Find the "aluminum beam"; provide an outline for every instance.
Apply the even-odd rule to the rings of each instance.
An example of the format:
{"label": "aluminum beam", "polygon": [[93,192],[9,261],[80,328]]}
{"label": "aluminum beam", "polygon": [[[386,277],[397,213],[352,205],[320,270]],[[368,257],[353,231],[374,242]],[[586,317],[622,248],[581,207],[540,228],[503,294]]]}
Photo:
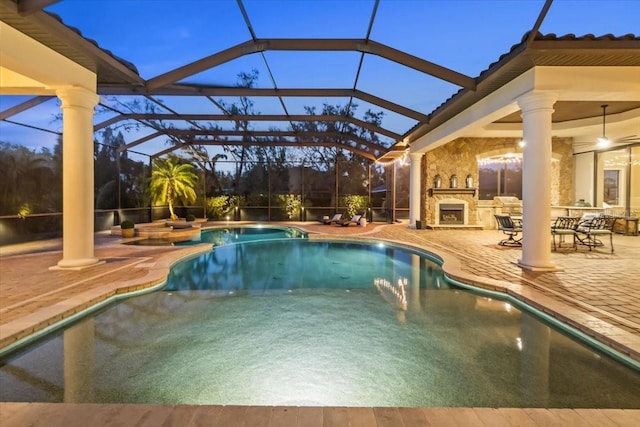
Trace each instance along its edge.
{"label": "aluminum beam", "polygon": [[247,41],[168,72],[148,80],[146,86],[149,91],[183,80],[191,76],[238,58],[254,53],[268,51],[353,51],[376,55],[389,60],[464,88],[475,89],[475,79],[447,68],[374,41],[365,39],[257,39]]}
{"label": "aluminum beam", "polygon": [[276,121],[293,122],[316,121],[326,121],[330,122],[341,121],[345,121],[396,140],[401,140],[401,135],[367,122],[351,117],[347,117],[339,115],[235,115],[207,114],[173,114],[151,113],[133,113],[131,114],[122,114],[102,122],[94,126],[94,132],[123,120],[152,120],[197,121]]}

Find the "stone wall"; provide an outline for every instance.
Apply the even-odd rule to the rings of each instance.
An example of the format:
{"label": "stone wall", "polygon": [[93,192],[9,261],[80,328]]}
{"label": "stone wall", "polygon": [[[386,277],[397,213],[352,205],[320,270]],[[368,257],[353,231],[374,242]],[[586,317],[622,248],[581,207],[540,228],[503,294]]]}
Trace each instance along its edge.
{"label": "stone wall", "polygon": [[552,149],[553,155],[551,181],[551,205],[554,206],[574,205],[573,194],[573,142],[572,138],[553,138],[552,143]]}
{"label": "stone wall", "polygon": [[[453,197],[467,201],[469,205],[469,225],[478,225],[478,205],[479,195],[455,194],[437,194],[431,195],[429,189],[433,188],[436,175],[440,175],[442,182],[442,188],[450,188],[450,177],[455,174],[458,179],[458,188],[464,188],[467,175],[471,176],[474,187],[478,188],[479,170],[477,159],[483,157],[495,156],[512,152],[522,152],[518,146],[519,138],[459,138],[443,146],[427,152],[422,163],[422,183],[423,195],[421,199],[421,220],[433,225],[435,221],[435,209],[436,201]],[[552,205],[562,205],[571,203],[573,171],[572,142],[571,138],[554,138],[552,142],[553,153],[551,195]]]}

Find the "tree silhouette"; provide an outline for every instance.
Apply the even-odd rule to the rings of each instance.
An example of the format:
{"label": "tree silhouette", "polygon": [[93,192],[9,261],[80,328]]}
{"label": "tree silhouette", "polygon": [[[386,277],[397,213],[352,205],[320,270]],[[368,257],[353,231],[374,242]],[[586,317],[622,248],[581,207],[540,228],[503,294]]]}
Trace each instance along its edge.
{"label": "tree silhouette", "polygon": [[54,181],[51,179],[54,175],[51,154],[47,149],[40,152],[33,151],[28,148],[7,143],[0,143],[0,198],[1,204],[0,214],[16,214],[20,206],[26,204],[30,205],[32,212],[46,211],[51,208],[48,196],[53,190]]}
{"label": "tree silhouette", "polygon": [[[240,180],[243,174],[245,163],[253,160],[254,154],[254,148],[244,145],[234,146],[232,141],[229,141],[229,145],[224,147],[225,151],[229,152],[236,162],[235,164],[234,193],[238,194]],[[254,106],[254,102],[248,97],[240,97],[238,103],[227,104],[222,99],[218,102],[229,115],[253,115],[257,114]],[[253,69],[250,73],[242,72],[238,74],[238,78],[237,87],[251,88],[256,86],[259,74],[257,70]],[[250,122],[245,120],[234,120],[234,130],[249,132],[251,129]]]}

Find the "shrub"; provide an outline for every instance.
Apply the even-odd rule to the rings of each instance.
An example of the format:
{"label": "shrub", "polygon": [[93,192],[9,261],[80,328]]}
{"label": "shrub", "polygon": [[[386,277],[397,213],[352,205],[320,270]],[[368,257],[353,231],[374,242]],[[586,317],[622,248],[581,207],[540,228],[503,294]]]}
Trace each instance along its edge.
{"label": "shrub", "polygon": [[207,200],[207,217],[213,219],[219,219],[231,209],[231,204],[232,200],[228,196],[223,195],[219,196],[209,197]]}
{"label": "shrub", "polygon": [[292,219],[295,215],[297,217],[300,213],[302,205],[301,199],[300,195],[292,194],[281,194],[277,196],[278,200],[280,206],[284,208],[285,213],[288,219]]}
{"label": "shrub", "polygon": [[30,205],[27,203],[20,205],[17,216],[21,219],[24,220],[27,216],[31,214],[32,210]]}
{"label": "shrub", "polygon": [[187,214],[186,217],[186,221],[189,222],[195,221],[196,218],[194,214]]}
{"label": "shrub", "polygon": [[342,201],[341,206],[345,206],[346,210],[346,216],[351,217],[360,211],[364,211],[367,205],[367,197],[360,195],[349,195],[341,197]]}
{"label": "shrub", "polygon": [[134,222],[130,220],[125,220],[120,223],[121,229],[133,229],[135,226]]}

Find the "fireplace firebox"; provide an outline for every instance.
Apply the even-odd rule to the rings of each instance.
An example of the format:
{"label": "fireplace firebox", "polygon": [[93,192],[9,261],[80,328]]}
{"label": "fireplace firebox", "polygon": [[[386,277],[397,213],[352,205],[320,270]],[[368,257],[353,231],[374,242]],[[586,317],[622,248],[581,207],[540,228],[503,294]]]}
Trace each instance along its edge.
{"label": "fireplace firebox", "polygon": [[464,204],[442,203],[439,206],[439,224],[444,225],[446,224],[451,225],[460,225],[464,224]]}

